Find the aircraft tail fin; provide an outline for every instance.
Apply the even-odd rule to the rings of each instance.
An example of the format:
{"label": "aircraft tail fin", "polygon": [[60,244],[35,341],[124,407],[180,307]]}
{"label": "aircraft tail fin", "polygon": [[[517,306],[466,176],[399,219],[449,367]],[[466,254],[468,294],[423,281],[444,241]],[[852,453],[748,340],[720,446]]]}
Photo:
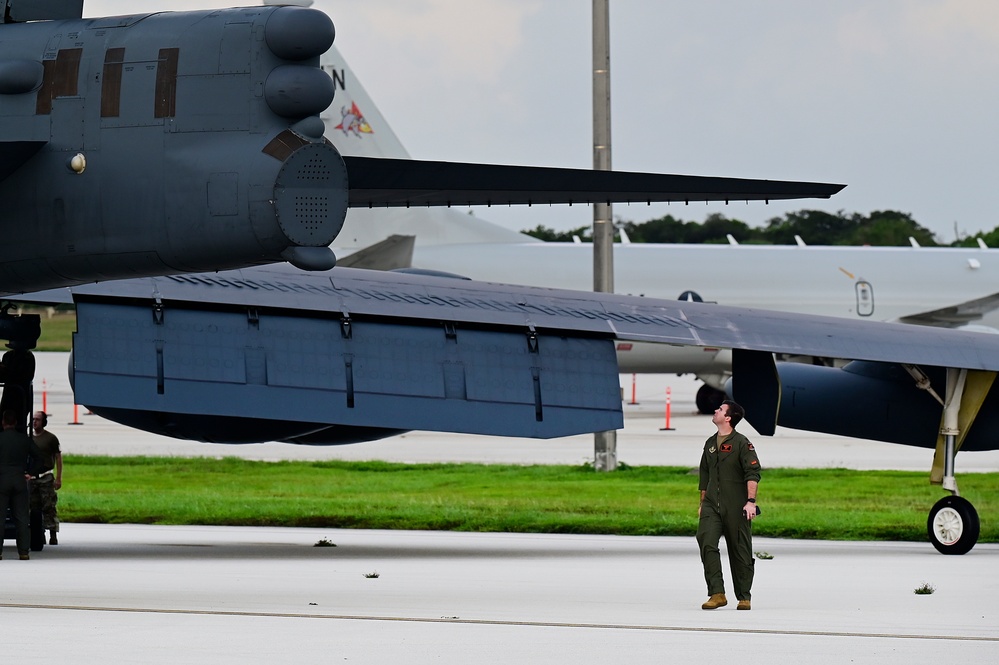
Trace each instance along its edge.
{"label": "aircraft tail fin", "polygon": [[[343,230],[334,244],[340,265],[346,265],[348,253],[373,248],[394,235],[415,237],[415,244],[426,245],[461,243],[534,242],[534,238],[500,226],[458,210],[436,209],[392,209],[371,210],[355,208],[349,210]],[[321,115],[326,128],[325,135],[343,155],[350,157],[372,157],[406,159],[410,156],[341,53],[333,46],[321,59],[321,66],[333,79],[336,92],[334,103]]]}
{"label": "aircraft tail fin", "polygon": [[333,80],[336,91],[334,101],[321,115],[326,128],[325,135],[342,155],[372,157],[409,158],[409,154],[335,46],[332,46],[321,58],[321,67]]}
{"label": "aircraft tail fin", "polygon": [[392,235],[385,240],[360,250],[343,259],[339,259],[337,265],[341,267],[349,267],[376,270],[397,270],[412,267],[412,263],[415,240],[415,236]]}

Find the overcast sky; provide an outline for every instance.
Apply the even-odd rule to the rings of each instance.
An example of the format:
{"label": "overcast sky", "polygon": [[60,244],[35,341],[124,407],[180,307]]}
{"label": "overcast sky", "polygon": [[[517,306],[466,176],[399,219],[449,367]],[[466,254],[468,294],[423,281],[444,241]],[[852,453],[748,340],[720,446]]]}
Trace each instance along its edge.
{"label": "overcast sky", "polygon": [[[999,214],[992,199],[999,169],[999,4],[991,0],[842,0],[819,3],[785,0],[725,1],[611,0],[612,161],[615,169],[624,170],[846,183],[849,187],[831,200],[770,204],[614,206],[614,217],[639,222],[665,214],[696,221],[715,211],[757,225],[791,210],[807,208],[864,213],[887,208],[907,212],[948,243],[956,232],[970,234],[999,227]],[[577,167],[592,167],[590,0],[316,0],[314,6],[330,14],[337,29],[336,44],[414,158]],[[518,230],[542,224],[563,230],[592,223],[589,207],[476,210],[479,216]],[[85,0],[85,16],[230,6],[213,0]]]}

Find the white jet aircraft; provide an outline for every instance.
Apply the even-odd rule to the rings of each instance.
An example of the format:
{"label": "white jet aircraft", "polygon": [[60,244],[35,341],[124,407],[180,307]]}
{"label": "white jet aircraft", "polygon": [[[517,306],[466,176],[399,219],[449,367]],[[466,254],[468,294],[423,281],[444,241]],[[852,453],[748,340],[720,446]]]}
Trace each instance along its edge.
{"label": "white jet aircraft", "polygon": [[[999,307],[999,250],[980,248],[881,247],[714,245],[619,243],[614,248],[615,292],[659,298],[679,298],[779,311],[994,331],[979,324],[983,316]],[[411,268],[455,274],[477,280],[581,290],[592,289],[592,244],[547,242],[495,225],[458,209],[425,208],[368,210],[353,208],[333,247],[341,266],[387,269]],[[327,137],[344,155],[408,158],[408,153],[335,46],[323,58],[323,69],[333,77],[337,90],[334,103],[323,115]],[[616,351],[622,373],[694,373],[705,383],[697,394],[699,410],[710,413],[724,397],[724,386],[731,373],[732,353],[727,349],[670,346],[637,342],[620,342]]]}

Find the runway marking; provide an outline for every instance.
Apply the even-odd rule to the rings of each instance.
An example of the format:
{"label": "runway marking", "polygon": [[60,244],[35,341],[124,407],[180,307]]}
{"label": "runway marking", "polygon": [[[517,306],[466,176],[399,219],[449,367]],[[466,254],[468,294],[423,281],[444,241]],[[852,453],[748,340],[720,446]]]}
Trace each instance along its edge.
{"label": "runway marking", "polygon": [[208,610],[110,607],[11,603],[0,603],[0,608],[102,612],[230,617],[322,619],[329,620],[399,622],[491,626],[570,628],[674,632],[788,636],[843,637],[913,640],[928,640],[986,642],[999,642],[999,637],[982,636],[932,635],[837,631],[785,630],[770,629],[673,626],[663,626],[636,624],[619,624],[469,619],[454,617],[435,618],[361,615],[344,615],[305,613],[257,612]]}

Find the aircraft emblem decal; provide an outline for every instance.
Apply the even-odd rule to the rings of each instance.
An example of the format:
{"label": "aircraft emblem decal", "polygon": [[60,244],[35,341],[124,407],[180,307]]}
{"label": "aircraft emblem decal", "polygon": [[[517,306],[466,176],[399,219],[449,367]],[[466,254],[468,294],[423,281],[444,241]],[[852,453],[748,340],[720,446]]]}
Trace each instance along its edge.
{"label": "aircraft emblem decal", "polygon": [[349,110],[346,106],[341,107],[342,122],[334,128],[340,130],[346,135],[352,134],[360,138],[362,134],[373,134],[372,128],[366,121],[363,115],[355,102],[351,102],[351,106]]}

